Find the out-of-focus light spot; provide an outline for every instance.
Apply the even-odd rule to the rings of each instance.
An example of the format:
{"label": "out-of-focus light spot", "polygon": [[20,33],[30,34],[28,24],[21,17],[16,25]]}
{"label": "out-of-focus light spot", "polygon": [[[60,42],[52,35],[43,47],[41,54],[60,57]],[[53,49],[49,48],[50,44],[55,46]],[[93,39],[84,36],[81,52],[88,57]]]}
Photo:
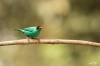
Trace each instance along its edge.
{"label": "out-of-focus light spot", "polygon": [[91,64],[96,65],[98,63],[95,61],[93,61],[88,64]]}

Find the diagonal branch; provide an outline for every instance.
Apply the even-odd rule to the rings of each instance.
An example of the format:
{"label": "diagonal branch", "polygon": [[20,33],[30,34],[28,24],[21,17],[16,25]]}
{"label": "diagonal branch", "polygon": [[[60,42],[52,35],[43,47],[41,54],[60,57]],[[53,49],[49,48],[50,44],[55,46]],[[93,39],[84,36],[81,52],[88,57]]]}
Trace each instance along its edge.
{"label": "diagonal branch", "polygon": [[75,40],[61,39],[40,39],[39,41],[35,39],[29,39],[29,41],[26,39],[19,39],[21,40],[16,40],[6,41],[0,42],[0,46],[4,46],[15,45],[20,45],[33,44],[68,44],[73,45],[71,44],[76,45],[85,45],[90,46],[88,45],[93,46],[100,47],[100,43],[93,42],[89,41],[79,40]]}

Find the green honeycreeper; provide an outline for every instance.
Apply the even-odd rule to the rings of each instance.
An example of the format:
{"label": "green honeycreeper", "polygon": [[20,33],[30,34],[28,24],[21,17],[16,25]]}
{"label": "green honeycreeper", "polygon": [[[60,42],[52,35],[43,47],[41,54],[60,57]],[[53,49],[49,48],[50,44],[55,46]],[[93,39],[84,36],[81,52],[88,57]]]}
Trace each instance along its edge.
{"label": "green honeycreeper", "polygon": [[31,26],[33,27],[29,27],[20,29],[17,29],[22,32],[29,38],[33,39],[37,38],[40,33],[40,32],[42,28],[41,26]]}

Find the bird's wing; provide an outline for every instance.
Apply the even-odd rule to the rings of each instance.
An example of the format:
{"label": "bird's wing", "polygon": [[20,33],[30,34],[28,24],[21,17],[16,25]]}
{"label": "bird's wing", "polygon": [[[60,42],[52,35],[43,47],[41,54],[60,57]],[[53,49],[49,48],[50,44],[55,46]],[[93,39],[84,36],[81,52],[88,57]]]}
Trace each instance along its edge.
{"label": "bird's wing", "polygon": [[23,28],[23,30],[32,32],[36,31],[36,27],[30,27],[26,28]]}

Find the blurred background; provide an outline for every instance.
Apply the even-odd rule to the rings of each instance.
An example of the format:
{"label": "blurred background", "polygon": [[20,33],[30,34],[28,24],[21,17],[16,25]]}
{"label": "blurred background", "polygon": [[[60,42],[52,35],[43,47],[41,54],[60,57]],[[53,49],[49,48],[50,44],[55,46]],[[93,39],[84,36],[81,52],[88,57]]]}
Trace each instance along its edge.
{"label": "blurred background", "polygon": [[[72,39],[88,40],[91,41],[100,42],[100,18],[100,0],[0,0],[0,41],[14,40],[21,39],[25,38],[25,36],[21,33],[17,31],[17,29],[30,26],[36,25],[40,25],[44,27],[44,28],[41,33],[40,38],[48,38]],[[0,66],[100,66],[100,51],[99,47],[84,46],[74,45],[53,45],[47,44],[49,45],[34,45],[14,46],[6,46],[0,47]]]}

